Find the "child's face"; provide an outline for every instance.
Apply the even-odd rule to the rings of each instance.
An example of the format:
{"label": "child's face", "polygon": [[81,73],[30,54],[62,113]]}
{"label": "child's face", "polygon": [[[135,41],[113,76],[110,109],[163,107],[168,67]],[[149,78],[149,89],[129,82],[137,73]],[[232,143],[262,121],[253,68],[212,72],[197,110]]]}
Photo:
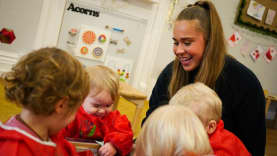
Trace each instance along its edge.
{"label": "child's face", "polygon": [[91,90],[89,94],[86,98],[82,106],[83,106],[84,110],[89,114],[99,117],[103,117],[105,116],[112,111],[112,107],[114,102],[109,92],[105,90],[100,91],[98,94],[95,94],[95,90]]}
{"label": "child's face", "polygon": [[211,135],[215,130],[217,125],[215,120],[210,120],[208,121],[204,119],[201,119],[200,114],[203,113],[204,113],[201,108],[195,105],[196,106],[191,106],[190,109],[198,116],[204,127],[208,135]]}

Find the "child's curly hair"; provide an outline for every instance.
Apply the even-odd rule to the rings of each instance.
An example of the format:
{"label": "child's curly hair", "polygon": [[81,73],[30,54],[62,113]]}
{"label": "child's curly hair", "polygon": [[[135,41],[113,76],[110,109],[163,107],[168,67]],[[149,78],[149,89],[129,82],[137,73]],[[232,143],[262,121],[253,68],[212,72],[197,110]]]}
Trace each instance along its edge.
{"label": "child's curly hair", "polygon": [[32,52],[21,58],[17,64],[13,67],[11,71],[4,74],[3,77],[7,82],[5,89],[6,96],[9,100],[13,101],[22,106],[30,110],[36,114],[45,115],[49,115],[54,112],[55,108],[55,104],[61,99],[67,96],[69,100],[68,107],[73,110],[76,106],[80,105],[89,92],[89,78],[87,73],[78,60],[74,58],[69,54],[61,49],[55,48],[43,48]]}

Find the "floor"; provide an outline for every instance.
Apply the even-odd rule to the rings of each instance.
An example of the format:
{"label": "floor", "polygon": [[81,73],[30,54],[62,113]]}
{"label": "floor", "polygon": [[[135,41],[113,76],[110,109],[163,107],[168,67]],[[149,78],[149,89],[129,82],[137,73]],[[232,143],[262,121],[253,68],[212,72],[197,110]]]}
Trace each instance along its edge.
{"label": "floor", "polygon": [[266,152],[266,156],[277,156],[277,129],[269,129],[268,127],[267,132],[267,137]]}

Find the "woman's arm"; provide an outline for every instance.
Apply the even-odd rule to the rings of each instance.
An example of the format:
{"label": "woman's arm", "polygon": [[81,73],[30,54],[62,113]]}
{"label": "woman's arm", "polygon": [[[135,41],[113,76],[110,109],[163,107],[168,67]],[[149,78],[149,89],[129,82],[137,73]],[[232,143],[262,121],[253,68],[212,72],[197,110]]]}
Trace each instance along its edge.
{"label": "woman's arm", "polygon": [[162,105],[168,104],[169,98],[168,88],[171,77],[173,65],[173,62],[172,62],[166,66],[159,76],[157,81],[152,91],[152,93],[149,102],[149,108],[147,112],[146,113],[146,117],[143,119],[142,124],[143,126],[143,124],[150,114],[157,108]]}
{"label": "woman's arm", "polygon": [[227,58],[222,77],[221,81],[217,82],[218,86],[217,88],[217,92],[221,99],[223,103],[223,114],[222,118],[224,121],[225,128],[233,133],[240,138],[247,148],[249,152],[253,155],[264,155],[265,149],[266,138],[265,115],[265,99],[262,86],[257,78],[253,72],[243,65],[237,61],[232,58]]}

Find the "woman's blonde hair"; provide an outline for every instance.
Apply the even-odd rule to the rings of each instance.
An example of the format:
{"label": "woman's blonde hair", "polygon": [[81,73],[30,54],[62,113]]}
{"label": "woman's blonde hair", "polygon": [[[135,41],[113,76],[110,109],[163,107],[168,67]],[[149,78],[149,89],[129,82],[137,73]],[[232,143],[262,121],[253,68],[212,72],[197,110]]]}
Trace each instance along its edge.
{"label": "woman's blonde hair", "polygon": [[222,114],[222,103],[216,92],[204,84],[199,82],[191,84],[190,84],[181,88],[170,100],[169,103],[171,105],[181,105],[189,108],[193,110],[204,124],[205,125],[208,121],[213,120],[217,121],[218,123],[221,118]]}
{"label": "woman's blonde hair", "polygon": [[87,69],[86,69],[89,75],[90,80],[91,88],[95,89],[98,91],[105,90],[109,92],[111,96],[113,101],[117,102],[119,95],[119,78],[118,74],[111,69],[105,66],[101,65],[97,65],[95,66],[87,67]]}
{"label": "woman's blonde hair", "polygon": [[12,69],[11,71],[3,74],[2,76],[6,81],[5,92],[7,99],[14,101],[18,104],[30,110],[36,114],[43,115],[49,115],[54,112],[56,103],[63,98],[69,98],[68,107],[72,110],[81,105],[82,102],[89,92],[89,80],[87,72],[83,68],[79,61],[63,50],[56,48],[42,48],[34,51],[21,58]]}
{"label": "woman's blonde hair", "polygon": [[182,106],[177,106],[168,105],[160,107],[152,113],[143,126],[142,130],[139,135],[136,142],[136,150],[135,152],[137,156],[182,156],[186,153],[192,153],[200,155],[211,154],[212,150],[209,142],[208,137],[201,122],[195,114],[190,110]]}
{"label": "woman's blonde hair", "polygon": [[[222,25],[218,14],[215,7],[212,2],[202,0],[197,2],[193,5],[190,5],[181,12],[178,16],[176,20],[178,21],[187,20],[197,20],[199,24],[197,29],[201,32],[203,32],[206,46],[203,56],[198,72],[195,77],[194,81],[202,82],[214,90],[216,82],[224,66],[225,61],[226,49],[225,40]],[[172,75],[171,80],[169,86],[169,93],[171,98],[182,86],[189,84],[189,78],[189,72],[186,72],[177,58],[175,58],[174,62]]]}

